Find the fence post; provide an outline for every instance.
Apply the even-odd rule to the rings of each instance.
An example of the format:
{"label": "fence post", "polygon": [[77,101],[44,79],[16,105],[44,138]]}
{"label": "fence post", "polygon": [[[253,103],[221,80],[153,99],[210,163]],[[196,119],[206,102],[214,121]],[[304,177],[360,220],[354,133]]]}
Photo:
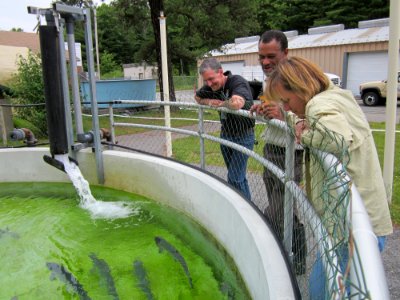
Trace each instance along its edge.
{"label": "fence post", "polygon": [[[1,134],[3,142],[3,145],[6,146],[7,144],[8,133],[12,131],[13,130],[12,113],[11,107],[1,106],[0,107],[0,124]],[[3,99],[0,98],[0,104],[7,104],[7,100]]]}
{"label": "fence post", "polygon": [[203,109],[200,105],[199,110],[199,125],[200,143],[200,167],[201,169],[205,169],[205,159],[204,140],[204,136],[203,138],[204,130],[204,116],[203,112],[205,111]]}
{"label": "fence post", "polygon": [[[284,200],[284,239],[283,241],[285,249],[288,255],[291,260],[293,259],[292,247],[293,221],[293,203],[294,203],[292,194],[290,193],[287,185],[285,185]],[[293,180],[294,176],[294,171],[295,141],[289,130],[286,130],[286,138],[285,161],[285,176],[287,181]]]}
{"label": "fence post", "polygon": [[[111,139],[111,143],[114,144],[115,144],[115,137],[114,120],[113,109],[113,105],[111,102],[109,105],[109,117],[110,125]],[[110,147],[111,151],[113,148],[112,144]]]}
{"label": "fence post", "polygon": [[93,48],[93,44],[91,26],[91,16],[90,9],[85,9],[85,13],[86,13],[84,21],[86,49],[87,60],[89,80],[89,94],[91,98],[92,125],[92,127],[94,134],[94,141],[93,145],[95,152],[98,183],[103,185],[105,180],[104,175],[104,169],[103,160],[100,137],[99,121],[98,112],[97,96],[96,91],[96,83],[94,67]]}
{"label": "fence post", "polygon": [[[164,16],[163,12],[160,12],[160,29],[161,49],[162,71],[162,78],[164,98],[165,103],[169,103],[169,86],[168,77],[167,52],[166,29],[166,19]],[[166,157],[172,157],[172,141],[171,132],[167,131],[165,132],[166,138]],[[166,127],[171,127],[170,112],[170,106],[167,104],[164,106],[165,122]]]}

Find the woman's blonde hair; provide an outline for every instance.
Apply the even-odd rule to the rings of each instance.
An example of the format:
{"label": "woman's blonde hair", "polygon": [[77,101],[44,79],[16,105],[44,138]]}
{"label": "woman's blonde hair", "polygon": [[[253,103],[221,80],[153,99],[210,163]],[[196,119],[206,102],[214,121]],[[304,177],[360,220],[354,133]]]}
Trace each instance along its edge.
{"label": "woman's blonde hair", "polygon": [[317,94],[322,92],[328,89],[330,81],[320,68],[315,64],[303,58],[293,56],[283,60],[277,65],[275,70],[271,74],[268,79],[266,89],[264,93],[267,98],[272,100],[279,101],[281,98],[276,89],[277,84],[281,84],[284,89],[295,94],[303,100],[307,102]]}

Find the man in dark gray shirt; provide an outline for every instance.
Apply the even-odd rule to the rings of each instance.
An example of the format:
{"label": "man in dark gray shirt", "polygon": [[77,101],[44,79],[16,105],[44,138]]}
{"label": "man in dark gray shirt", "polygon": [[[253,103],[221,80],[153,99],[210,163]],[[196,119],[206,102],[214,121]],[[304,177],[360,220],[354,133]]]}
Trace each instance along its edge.
{"label": "man in dark gray shirt", "polygon": [[[251,90],[247,80],[238,75],[232,75],[230,71],[224,72],[220,63],[214,58],[208,58],[200,65],[199,72],[205,83],[203,87],[196,91],[195,99],[199,104],[217,107],[224,107],[234,110],[242,109],[249,110],[253,103]],[[224,112],[220,112],[221,130],[220,138],[239,144],[253,151],[254,145],[254,120],[240,116]],[[247,200],[251,201],[251,195],[246,176],[248,156],[227,146],[221,145],[221,152],[228,170],[228,183],[239,190]]]}

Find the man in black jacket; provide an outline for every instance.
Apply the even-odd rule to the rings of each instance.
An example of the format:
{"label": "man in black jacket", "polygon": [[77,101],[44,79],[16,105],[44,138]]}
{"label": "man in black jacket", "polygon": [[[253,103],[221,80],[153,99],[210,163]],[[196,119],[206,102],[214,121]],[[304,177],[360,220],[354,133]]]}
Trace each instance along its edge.
{"label": "man in black jacket", "polygon": [[[199,104],[217,107],[225,107],[232,110],[237,110],[242,109],[249,110],[253,103],[251,90],[247,80],[238,75],[232,75],[230,71],[224,72],[220,63],[214,58],[206,58],[200,66],[199,72],[203,79],[205,84],[203,87],[196,91],[195,99]],[[243,146],[253,151],[254,143],[254,120],[229,113],[220,112],[221,130],[221,138]],[[250,201],[251,195],[248,183],[246,177],[246,172],[248,156],[227,146],[221,145],[221,152],[228,170],[228,183],[241,191],[245,198]]]}

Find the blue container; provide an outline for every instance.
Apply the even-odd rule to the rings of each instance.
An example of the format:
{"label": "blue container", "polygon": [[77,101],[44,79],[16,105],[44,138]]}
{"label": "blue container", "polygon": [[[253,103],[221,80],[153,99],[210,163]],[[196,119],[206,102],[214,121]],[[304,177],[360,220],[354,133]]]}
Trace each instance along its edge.
{"label": "blue container", "polygon": [[[102,102],[118,100],[137,100],[156,101],[156,80],[152,79],[146,79],[144,80],[104,80],[96,81],[96,85],[97,103]],[[81,93],[83,102],[91,102],[90,89],[89,82],[81,82]],[[134,104],[114,104],[113,108],[126,108],[141,107],[146,105]],[[108,108],[108,104],[98,104],[98,108]],[[90,104],[84,104],[84,107],[90,107]]]}

